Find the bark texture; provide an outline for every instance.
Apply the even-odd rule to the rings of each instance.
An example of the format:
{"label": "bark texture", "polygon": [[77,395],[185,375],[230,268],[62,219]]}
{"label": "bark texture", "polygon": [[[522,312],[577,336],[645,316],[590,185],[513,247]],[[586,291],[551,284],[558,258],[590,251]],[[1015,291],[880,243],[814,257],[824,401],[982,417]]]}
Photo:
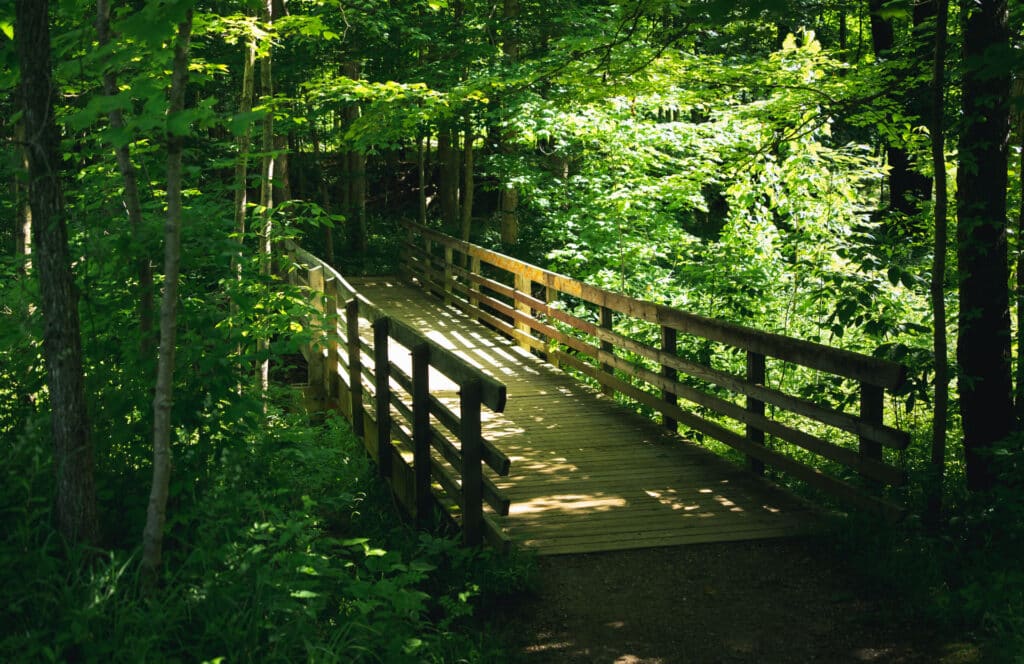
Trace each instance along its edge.
{"label": "bark texture", "polygon": [[[246,230],[246,216],[248,201],[248,166],[252,135],[252,124],[246,123],[244,131],[236,140],[237,153],[234,176],[235,193],[234,202],[234,225],[240,247],[244,244],[244,234]],[[254,77],[256,46],[255,36],[251,32],[247,38],[244,52],[242,88],[239,99],[239,114],[251,113],[254,91]],[[240,268],[237,257],[232,257],[236,274]]]}
{"label": "bark texture", "polygon": [[94,478],[94,458],[86,407],[77,296],[70,261],[60,179],[60,139],[53,113],[54,88],[52,78],[47,0],[19,0],[16,4],[16,48],[21,70],[25,139],[29,170],[29,202],[32,212],[33,270],[38,276],[40,287],[40,306],[44,321],[43,349],[47,370],[56,481],[55,515],[59,532],[70,542],[96,543],[99,537]]}
{"label": "bark texture", "polygon": [[933,169],[935,182],[934,201],[934,258],[930,289],[930,295],[933,314],[933,352],[935,359],[935,395],[932,428],[932,485],[929,491],[926,518],[935,526],[940,522],[943,500],[943,479],[945,475],[949,371],[948,362],[948,342],[946,334],[945,281],[947,244],[947,217],[948,205],[945,154],[945,66],[948,14],[948,0],[937,0],[934,4],[937,9],[931,92],[932,119],[930,127]]}
{"label": "bark texture", "polygon": [[[160,339],[156,386],[154,400],[153,475],[143,539],[142,568],[151,582],[157,578],[162,562],[162,542],[171,470],[171,409],[173,401],[173,379],[176,344],[176,312],[179,278],[182,211],[182,158],[184,136],[167,133],[167,213],[164,242],[164,284],[160,312]],[[185,91],[187,82],[192,16],[190,9],[186,18],[179,26],[174,54],[168,115],[184,111]]]}
{"label": "bark texture", "polygon": [[1007,236],[1007,151],[1009,120],[1009,74],[991,71],[992,63],[985,63],[987,52],[996,47],[1008,48],[1007,0],[979,0],[967,16],[964,34],[962,108],[963,128],[959,142],[958,195],[958,254],[960,278],[960,309],[958,328],[959,391],[964,433],[968,488],[978,491],[993,487],[996,478],[988,452],[995,442],[1007,436],[1012,426]]}

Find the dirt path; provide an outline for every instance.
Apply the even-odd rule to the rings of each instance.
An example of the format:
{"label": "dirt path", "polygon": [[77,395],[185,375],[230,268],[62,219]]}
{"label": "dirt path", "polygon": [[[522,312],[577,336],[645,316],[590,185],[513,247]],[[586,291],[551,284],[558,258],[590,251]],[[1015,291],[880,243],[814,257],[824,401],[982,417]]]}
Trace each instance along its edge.
{"label": "dirt path", "polygon": [[501,609],[500,614],[516,651],[513,661],[528,664],[608,663],[855,662],[892,663],[943,662],[947,664],[981,661],[978,651],[969,644],[950,643],[928,632],[912,607],[902,605],[899,598],[873,594],[844,570],[833,568],[834,555],[812,541],[765,541],[638,550],[610,553],[540,558],[538,594]]}

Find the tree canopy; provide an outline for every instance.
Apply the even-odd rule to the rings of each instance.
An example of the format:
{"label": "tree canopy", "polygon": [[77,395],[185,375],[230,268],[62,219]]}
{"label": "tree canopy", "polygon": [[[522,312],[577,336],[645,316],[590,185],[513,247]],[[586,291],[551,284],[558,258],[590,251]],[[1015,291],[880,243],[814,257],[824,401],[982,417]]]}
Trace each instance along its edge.
{"label": "tree canopy", "polygon": [[[146,0],[20,0],[0,5],[0,113],[0,435],[12,469],[39,463],[58,472],[25,490],[54,496],[56,530],[69,541],[125,551],[139,544],[149,503],[146,564],[158,579],[164,566],[152,543],[187,528],[174,514],[224,491],[224,460],[253,454],[262,431],[276,431],[274,387],[307,331],[297,322],[312,306],[271,273],[273,243],[292,237],[348,275],[395,272],[400,220],[410,219],[617,292],[703,315],[898,361],[911,369],[906,385],[885,406],[885,420],[912,432],[914,444],[897,459],[914,480],[902,500],[940,529],[983,503],[990,516],[966,519],[995,539],[1021,535],[991,513],[1021,515],[1024,407],[1024,148],[1024,4],[1001,1],[750,2],[375,0]],[[819,380],[812,389],[841,411],[859,398],[848,387]],[[734,370],[742,360],[726,356],[715,360]]]}

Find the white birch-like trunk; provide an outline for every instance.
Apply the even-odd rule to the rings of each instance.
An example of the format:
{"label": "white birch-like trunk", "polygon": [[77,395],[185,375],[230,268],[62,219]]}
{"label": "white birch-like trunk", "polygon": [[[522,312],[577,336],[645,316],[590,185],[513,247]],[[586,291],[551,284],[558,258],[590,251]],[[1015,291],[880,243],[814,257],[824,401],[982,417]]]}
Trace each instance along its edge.
{"label": "white birch-like trunk", "polygon": [[[153,475],[143,539],[142,569],[148,582],[155,582],[160,570],[162,559],[162,542],[171,470],[171,409],[173,401],[173,379],[176,342],[176,311],[179,277],[182,210],[182,157],[184,136],[167,134],[167,212],[164,243],[164,286],[160,310],[160,338],[156,385],[154,398]],[[185,91],[187,82],[192,13],[190,9],[185,20],[179,24],[174,54],[168,117],[184,111]]]}

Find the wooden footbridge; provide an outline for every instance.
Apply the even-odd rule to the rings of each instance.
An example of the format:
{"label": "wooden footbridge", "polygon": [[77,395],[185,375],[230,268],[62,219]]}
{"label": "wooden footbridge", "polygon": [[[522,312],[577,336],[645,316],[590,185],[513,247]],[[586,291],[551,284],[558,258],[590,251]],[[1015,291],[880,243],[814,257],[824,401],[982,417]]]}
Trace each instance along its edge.
{"label": "wooden footbridge", "polygon": [[[462,526],[464,541],[505,547],[512,543],[547,555],[693,543],[783,537],[806,532],[818,510],[767,481],[764,471],[796,478],[835,498],[890,517],[900,510],[882,494],[906,482],[894,459],[910,437],[883,422],[884,390],[898,387],[905,373],[902,365],[717,321],[603,290],[410,223],[402,277],[347,279],[291,242],[281,248],[278,269],[294,284],[311,289],[316,310],[307,320],[316,332],[306,349],[311,396],[346,415],[407,511],[422,524],[433,519],[438,504]],[[851,414],[812,394],[826,390],[852,392],[859,409]],[[727,461],[694,440],[741,452],[744,462]]]}

